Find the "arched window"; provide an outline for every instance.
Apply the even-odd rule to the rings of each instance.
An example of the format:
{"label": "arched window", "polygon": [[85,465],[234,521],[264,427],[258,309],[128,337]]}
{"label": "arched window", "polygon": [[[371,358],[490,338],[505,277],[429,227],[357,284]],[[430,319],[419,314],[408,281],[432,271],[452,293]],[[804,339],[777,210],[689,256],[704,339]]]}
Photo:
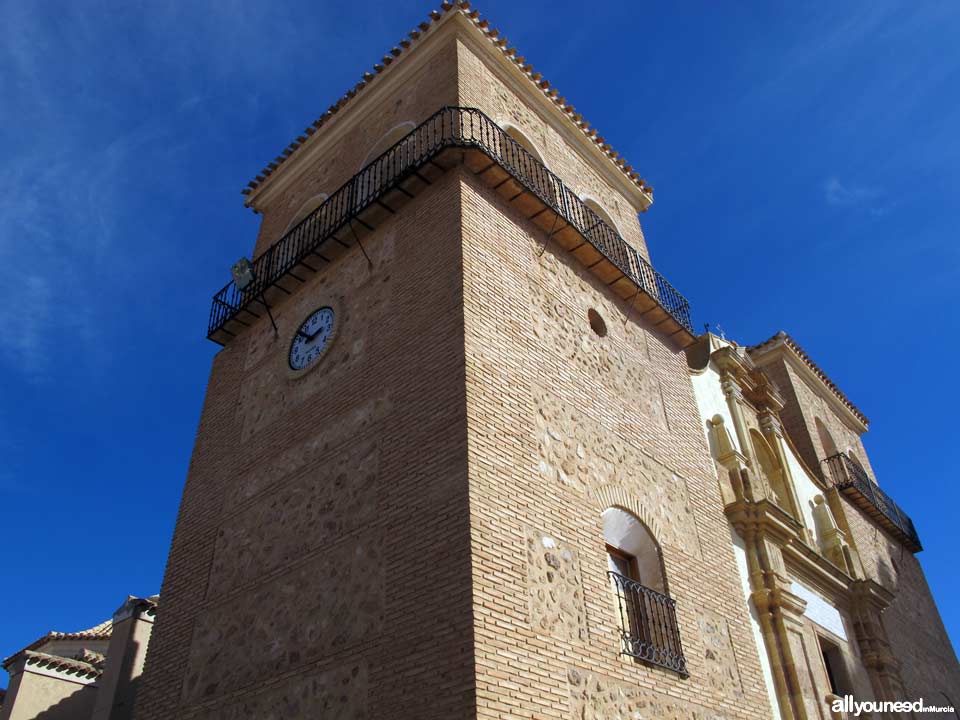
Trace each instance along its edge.
{"label": "arched window", "polygon": [[617,224],[616,224],[611,216],[595,199],[588,197],[581,198],[586,206],[595,213],[597,217],[601,220],[612,230],[618,234],[620,234]]}
{"label": "arched window", "polygon": [[546,165],[543,155],[525,133],[514,125],[506,124],[504,128],[508,135],[520,145],[542,165]]}
{"label": "arched window", "polygon": [[660,547],[646,526],[632,514],[620,508],[610,507],[602,515],[604,541],[606,545],[608,575],[616,601],[621,639],[621,653],[686,674],[687,674],[676,618],[675,604],[667,592]]}
{"label": "arched window", "polygon": [[666,589],[659,546],[649,530],[632,514],[619,508],[611,507],[604,511],[602,515],[605,542],[608,550],[610,571],[619,573],[654,590],[665,593]]}
{"label": "arched window", "polygon": [[503,127],[509,137],[516,141],[516,145],[508,142],[504,143],[501,150],[504,161],[518,172],[523,180],[537,192],[541,198],[556,206],[558,189],[556,185],[556,180],[549,171],[543,155],[527,135],[515,126],[508,124]]}
{"label": "arched window", "polygon": [[377,158],[392,146],[416,128],[415,124],[411,121],[405,121],[388,130],[371,148],[361,164],[359,169],[361,169]]}
{"label": "arched window", "polygon": [[283,233],[285,235],[302,221],[322,204],[329,196],[325,193],[320,193],[307,200],[297,211],[291,219]]}
{"label": "arched window", "polygon": [[371,147],[360,166],[355,186],[355,209],[361,209],[400,175],[411,161],[410,145],[405,143],[390,152],[388,151],[415,128],[415,124],[410,120],[397,125],[388,131]]}
{"label": "arched window", "polygon": [[838,448],[831,434],[819,417],[815,419],[815,425],[824,454],[824,458],[828,458],[838,454]]}

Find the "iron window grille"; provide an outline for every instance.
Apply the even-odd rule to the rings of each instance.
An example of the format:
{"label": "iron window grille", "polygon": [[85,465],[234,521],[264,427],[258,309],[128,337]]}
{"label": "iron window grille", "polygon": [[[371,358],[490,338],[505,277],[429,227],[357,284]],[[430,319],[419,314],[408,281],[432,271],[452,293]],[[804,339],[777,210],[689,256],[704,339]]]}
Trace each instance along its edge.
{"label": "iron window grille", "polygon": [[620,623],[621,653],[652,664],[672,670],[684,677],[689,676],[686,659],[683,652],[677,620],[675,601],[667,595],[654,590],[616,572],[608,571],[618,603]]}

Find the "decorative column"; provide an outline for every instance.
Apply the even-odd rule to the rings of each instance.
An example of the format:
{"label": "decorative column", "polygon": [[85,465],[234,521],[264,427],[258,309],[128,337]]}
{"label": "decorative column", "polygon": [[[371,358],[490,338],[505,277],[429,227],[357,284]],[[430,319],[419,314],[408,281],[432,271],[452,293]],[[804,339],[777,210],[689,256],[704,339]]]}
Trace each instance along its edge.
{"label": "decorative column", "polygon": [[[766,499],[753,503],[742,493],[737,501],[726,506],[725,512],[732,525],[745,542],[752,601],[757,609],[762,632],[771,666],[774,684],[783,720],[819,720],[809,709],[809,702],[815,699],[806,697],[797,659],[797,642],[801,640],[806,602],[792,593],[781,550],[796,533],[796,523],[781,509]],[[741,471],[748,479],[745,485],[749,486],[749,471],[745,468]]]}
{"label": "decorative column", "polygon": [[[711,355],[721,374],[720,381],[740,449],[736,450],[720,416],[715,416],[710,422],[718,462],[727,469],[730,492],[725,494],[725,515],[744,542],[749,576],[750,600],[756,608],[782,718],[786,720],[822,720],[825,699],[808,663],[808,632],[804,616],[806,601],[792,592],[791,578],[787,572],[784,557],[787,548],[797,553],[797,539],[803,540],[803,547],[815,544],[812,533],[805,531],[802,509],[789,468],[786,443],[778,414],[784,403],[778,392],[761,373],[757,372],[749,358],[726,346]],[[745,414],[754,411],[777,468],[778,476],[767,478],[754,448]],[[774,493],[770,484],[783,485],[782,492]],[[733,503],[726,500],[731,493],[734,497]]]}
{"label": "decorative column", "polygon": [[[743,398],[742,390],[731,373],[724,370],[721,379],[721,387],[733,420],[734,429],[742,454],[745,458],[749,467],[755,469],[759,466],[755,455],[741,405]],[[771,491],[762,473],[754,471],[751,478],[755,492],[759,491],[760,496],[767,498],[771,496]]]}

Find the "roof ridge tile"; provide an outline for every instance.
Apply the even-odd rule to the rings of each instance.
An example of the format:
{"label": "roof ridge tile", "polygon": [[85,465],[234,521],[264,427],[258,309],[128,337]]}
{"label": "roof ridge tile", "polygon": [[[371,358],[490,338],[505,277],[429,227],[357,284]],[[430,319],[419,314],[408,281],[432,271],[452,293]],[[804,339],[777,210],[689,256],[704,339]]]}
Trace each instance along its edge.
{"label": "roof ridge tile", "polygon": [[299,148],[347,102],[363,90],[370,81],[385,70],[385,65],[389,65],[425,33],[431,29],[432,23],[439,20],[452,9],[460,12],[478,28],[488,40],[525,73],[544,95],[560,108],[585,135],[595,143],[598,147],[643,193],[652,196],[653,188],[637,173],[624,168],[625,158],[617,159],[619,154],[611,151],[610,144],[605,144],[602,137],[598,139],[596,129],[588,130],[590,124],[583,120],[582,115],[573,113],[574,107],[568,104],[542,75],[534,70],[523,56],[518,56],[516,47],[507,48],[507,39],[499,38],[500,30],[490,27],[490,20],[480,18],[479,10],[471,10],[471,4],[465,0],[457,3],[443,2],[441,6],[442,11],[432,10],[426,20],[408,34],[410,41],[403,39],[388,52],[393,58],[386,54],[382,59],[383,65],[376,63],[373,67],[375,73],[364,71],[361,81],[344,95],[305,130],[307,137],[299,137],[291,143],[283,154],[265,166],[240,192],[246,196],[251,194],[277,170],[288,158],[293,156]]}
{"label": "roof ridge tile", "polygon": [[793,337],[781,329],[773,336],[757,344],[747,347],[748,351],[760,350],[774,342],[782,340],[783,344],[791,349],[797,357],[807,365],[814,373],[864,425],[869,425],[869,420],[814,361],[810,356],[796,341]]}

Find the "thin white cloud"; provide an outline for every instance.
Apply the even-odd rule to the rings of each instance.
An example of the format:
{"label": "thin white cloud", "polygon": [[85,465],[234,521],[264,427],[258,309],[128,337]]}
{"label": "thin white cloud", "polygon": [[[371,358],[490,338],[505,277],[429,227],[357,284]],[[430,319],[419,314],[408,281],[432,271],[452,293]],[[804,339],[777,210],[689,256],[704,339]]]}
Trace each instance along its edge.
{"label": "thin white cloud", "polygon": [[[96,216],[87,189],[96,179],[87,153],[67,152],[61,149],[55,162],[45,152],[23,152],[13,159],[14,165],[0,181],[0,216],[4,220],[0,235],[0,265],[10,282],[0,284],[0,327],[5,328],[0,346],[0,360],[26,377],[36,380],[46,378],[55,354],[69,350],[75,357],[96,342],[93,315],[97,304],[94,291],[86,276],[94,258],[110,240],[109,230]],[[54,140],[50,148],[62,147]]]}
{"label": "thin white cloud", "polygon": [[828,204],[838,206],[859,206],[874,201],[882,195],[882,191],[877,188],[859,185],[849,185],[842,183],[837,177],[830,177],[824,184],[825,199]]}
{"label": "thin white cloud", "polygon": [[22,302],[14,305],[6,301],[0,309],[0,324],[4,329],[4,340],[2,348],[5,355],[28,374],[34,377],[42,375],[47,367],[46,349],[48,346],[45,335],[53,332],[54,323],[52,298],[53,293],[48,279],[39,275],[32,275],[21,280]]}
{"label": "thin white cloud", "polygon": [[878,216],[887,214],[892,208],[885,192],[878,187],[842,182],[836,177],[830,177],[824,182],[823,191],[826,204],[832,206],[840,208],[851,208],[865,211],[872,215]]}
{"label": "thin white cloud", "polygon": [[[150,207],[150,172],[186,173],[190,139],[174,134],[186,115],[194,119],[198,136],[222,125],[227,111],[207,102],[215,87],[265,86],[284,68],[303,63],[315,47],[310,43],[292,42],[301,30],[296,19],[259,3],[169,4],[139,15],[132,7],[118,13],[110,3],[96,1],[58,14],[44,5],[0,1],[0,9],[7,22],[0,24],[0,141],[5,151],[0,181],[0,264],[8,281],[0,284],[0,364],[34,380],[43,380],[56,369],[55,355],[68,338],[71,356],[97,368],[104,352],[104,321],[119,311],[111,299],[143,261],[145,246],[156,256],[169,251],[152,236],[150,215],[131,216],[135,208]],[[250,53],[261,33],[291,38],[272,53]],[[147,115],[139,108],[155,100],[150,89],[162,81],[166,103]],[[119,39],[111,45],[102,43],[104,35]],[[84,58],[64,69],[65,59]]]}

